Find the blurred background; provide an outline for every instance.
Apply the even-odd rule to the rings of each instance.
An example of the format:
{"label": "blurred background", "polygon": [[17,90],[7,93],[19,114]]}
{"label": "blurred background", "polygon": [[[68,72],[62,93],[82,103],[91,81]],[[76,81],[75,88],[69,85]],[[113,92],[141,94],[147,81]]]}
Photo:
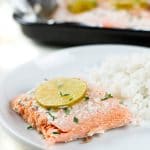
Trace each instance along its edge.
{"label": "blurred background", "polygon": [[[14,20],[12,16],[14,10],[11,3],[13,1],[5,0],[0,0],[0,49],[0,80],[10,71],[16,67],[32,59],[36,59],[37,58],[48,54],[56,51],[56,49],[60,49],[62,47],[46,46],[35,43],[29,39],[24,36],[21,31],[19,26]],[[0,143],[1,147],[0,149],[7,150],[29,150],[29,148],[27,148],[19,142],[15,141],[13,137],[6,133],[6,132],[0,125]]]}
{"label": "blurred background", "polygon": [[0,26],[0,72],[1,78],[3,74],[9,71],[19,65],[37,57],[42,55],[46,55],[47,53],[54,52],[58,47],[42,45],[34,42],[24,36],[21,31],[19,26],[14,20],[12,16],[14,9],[12,2],[13,0],[0,0],[0,17],[1,21]]}

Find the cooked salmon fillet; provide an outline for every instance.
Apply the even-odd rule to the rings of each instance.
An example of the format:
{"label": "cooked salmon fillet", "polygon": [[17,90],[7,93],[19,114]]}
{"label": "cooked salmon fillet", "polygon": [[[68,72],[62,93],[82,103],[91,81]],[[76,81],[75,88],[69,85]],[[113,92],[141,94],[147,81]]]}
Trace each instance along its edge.
{"label": "cooked salmon fillet", "polygon": [[48,142],[52,143],[67,142],[81,138],[92,136],[98,133],[102,133],[110,129],[119,127],[127,125],[131,122],[132,116],[128,109],[124,105],[119,104],[119,100],[113,98],[109,98],[105,100],[101,101],[105,94],[100,88],[94,87],[90,87],[87,92],[88,98],[81,101],[68,108],[53,109],[49,110],[40,106],[36,101],[34,91],[27,93],[17,97],[11,101],[11,106],[13,110],[23,117],[23,119],[33,127],[43,134],[43,135]]}

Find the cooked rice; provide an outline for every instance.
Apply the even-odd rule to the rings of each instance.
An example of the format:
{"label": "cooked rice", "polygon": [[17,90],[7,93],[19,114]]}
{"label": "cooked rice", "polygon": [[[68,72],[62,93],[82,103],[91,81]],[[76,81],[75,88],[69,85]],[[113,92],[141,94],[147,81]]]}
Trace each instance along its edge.
{"label": "cooked rice", "polygon": [[92,73],[92,80],[94,79],[95,82],[101,86],[107,91],[108,91],[114,96],[118,97],[124,105],[126,105],[131,111],[136,118],[143,120],[150,120],[150,54],[148,53],[144,54],[138,53],[128,56],[124,56],[122,57],[118,56],[114,56],[105,60],[100,68],[95,69],[94,73]]}

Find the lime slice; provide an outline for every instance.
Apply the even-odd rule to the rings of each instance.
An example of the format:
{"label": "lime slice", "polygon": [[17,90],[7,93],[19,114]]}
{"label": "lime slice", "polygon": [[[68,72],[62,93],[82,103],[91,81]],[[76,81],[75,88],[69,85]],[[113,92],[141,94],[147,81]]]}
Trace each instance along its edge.
{"label": "lime slice", "polygon": [[56,79],[48,81],[47,81],[39,86],[36,90],[35,93],[36,100],[43,106],[46,107],[52,107],[67,106],[72,104],[82,99],[84,96],[86,92],[87,88],[87,86],[85,82],[79,79],[75,78],[58,78],[60,79]]}
{"label": "lime slice", "polygon": [[97,0],[68,0],[68,10],[73,13],[79,13],[83,12],[88,11],[96,7],[97,5]]}

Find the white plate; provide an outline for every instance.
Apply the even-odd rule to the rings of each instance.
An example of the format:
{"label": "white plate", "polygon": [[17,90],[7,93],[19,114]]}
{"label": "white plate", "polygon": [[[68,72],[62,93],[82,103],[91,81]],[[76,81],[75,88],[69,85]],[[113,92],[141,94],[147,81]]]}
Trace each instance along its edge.
{"label": "white plate", "polygon": [[[97,45],[95,46],[87,46],[71,48],[57,52],[51,55],[41,59],[32,61],[26,64],[21,66],[8,75],[2,82],[0,85],[0,101],[1,99],[0,108],[0,123],[11,133],[23,141],[28,145],[30,145],[33,147],[44,149],[45,145],[44,141],[41,136],[35,131],[30,131],[26,129],[27,125],[19,116],[10,109],[9,104],[10,100],[17,95],[21,93],[31,89],[37,85],[41,81],[45,78],[52,78],[58,76],[75,76],[80,73],[84,72],[87,68],[92,67],[96,65],[100,65],[104,58],[110,55],[118,55],[122,56],[137,52],[141,53],[150,51],[146,48],[128,46],[118,45],[103,45],[99,46]],[[109,131],[102,135],[94,137],[92,141],[86,144],[82,144],[78,141],[65,144],[60,144],[52,146],[52,150],[92,150],[90,149],[97,150],[125,150],[134,149],[138,150],[150,148],[149,140],[150,136],[150,127],[133,127],[127,128],[127,127]]]}

